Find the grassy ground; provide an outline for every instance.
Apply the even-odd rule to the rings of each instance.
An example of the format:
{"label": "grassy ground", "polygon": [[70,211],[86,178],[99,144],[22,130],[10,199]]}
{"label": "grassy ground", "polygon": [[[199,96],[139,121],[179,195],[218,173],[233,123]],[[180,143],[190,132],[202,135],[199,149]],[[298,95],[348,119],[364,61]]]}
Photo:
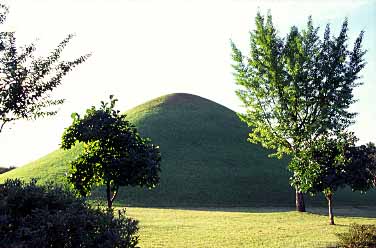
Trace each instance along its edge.
{"label": "grassy ground", "polygon": [[337,225],[329,226],[327,216],[321,215],[327,210],[319,208],[310,209],[314,213],[298,213],[290,209],[276,208],[268,208],[258,209],[254,208],[204,209],[189,210],[179,209],[135,208],[127,208],[128,215],[140,220],[140,247],[144,248],[153,247],[172,247],[176,248],[183,247],[224,247],[228,248],[243,247],[325,247],[336,242],[335,233],[346,232],[350,223],[367,224],[376,224],[376,208],[355,208],[335,209],[338,216],[335,220]]}
{"label": "grassy ground", "polygon": [[[153,143],[160,145],[162,156],[162,169],[160,186],[153,190],[126,187],[121,189],[116,201],[128,205],[142,207],[231,207],[250,206],[254,207],[265,206],[290,206],[294,204],[294,192],[289,185],[289,179],[290,175],[286,168],[288,161],[267,158],[269,152],[258,145],[250,144],[246,140],[249,129],[239,119],[233,111],[212,101],[197,96],[186,94],[170,94],[150,101],[127,111],[128,119],[138,127],[141,135],[152,138]],[[75,158],[81,151],[80,146],[68,151],[58,150],[38,160],[4,174],[0,174],[0,182],[8,178],[18,177],[26,180],[36,176],[41,182],[51,180],[55,182],[63,182],[71,160]],[[365,195],[343,191],[335,194],[335,205],[376,205],[376,190],[372,190]],[[316,204],[325,204],[325,199],[321,196],[317,198],[307,198],[307,203]],[[93,192],[93,198],[104,198],[104,189]]]}
{"label": "grassy ground", "polygon": [[[153,191],[135,188],[128,188],[120,191],[117,200],[128,205],[161,207],[174,206],[230,206],[234,205],[253,206],[256,202],[265,204],[294,201],[294,194],[288,184],[289,173],[286,169],[286,163],[275,159],[269,159],[266,151],[261,146],[251,144],[246,141],[248,129],[239,119],[233,111],[216,103],[197,96],[186,94],[171,94],[154,99],[127,111],[128,119],[137,126],[141,134],[152,139],[153,143],[160,146],[162,155],[162,165],[161,182],[158,188]],[[0,182],[7,178],[13,178],[18,177],[26,180],[35,177],[41,182],[49,180],[62,182],[69,167],[68,163],[80,153],[81,149],[77,148],[71,151],[58,150],[43,157],[38,160],[18,168],[11,172],[0,175]],[[99,196],[103,197],[104,190],[94,192],[94,197]]]}
{"label": "grassy ground", "polygon": [[77,145],[71,151],[57,150],[43,157],[24,166],[15,169],[0,175],[0,183],[4,181],[8,178],[18,178],[23,180],[28,181],[32,178],[38,179],[38,182],[43,183],[47,181],[52,181],[58,183],[63,183],[67,181],[65,175],[68,170],[68,163],[73,160],[81,153],[82,149],[82,145]]}
{"label": "grassy ground", "polygon": [[[376,206],[376,190],[372,190],[365,195],[343,191],[336,193],[334,197],[335,211],[352,217],[338,217],[336,226],[327,226],[327,216],[313,214],[300,214],[286,209],[266,208],[264,206],[294,206],[294,193],[288,183],[289,173],[286,169],[287,161],[267,158],[269,152],[258,145],[251,144],[246,141],[248,129],[231,110],[201,97],[185,94],[172,94],[155,99],[128,111],[129,120],[137,126],[143,136],[151,137],[154,143],[160,145],[162,156],[161,184],[154,191],[127,187],[120,190],[116,203],[131,206],[155,208],[129,208],[128,213],[141,221],[141,247],[317,247],[324,246],[336,240],[334,233],[345,231],[351,222],[376,224],[375,217],[376,209],[337,209],[346,206]],[[67,171],[69,162],[80,154],[82,147],[78,146],[69,151],[58,150],[22,167],[0,175],[0,183],[7,178],[21,178],[27,180],[36,176],[42,183],[46,181],[63,182]],[[326,205],[325,200],[321,196],[313,199],[306,197],[308,207]],[[182,208],[207,207],[222,207],[222,209],[198,210],[177,210],[176,205]],[[104,189],[93,192],[93,198],[103,198]],[[253,206],[253,209],[240,209],[241,206]],[[176,209],[158,209],[154,207],[173,207]],[[318,213],[324,213],[323,209],[314,209]]]}

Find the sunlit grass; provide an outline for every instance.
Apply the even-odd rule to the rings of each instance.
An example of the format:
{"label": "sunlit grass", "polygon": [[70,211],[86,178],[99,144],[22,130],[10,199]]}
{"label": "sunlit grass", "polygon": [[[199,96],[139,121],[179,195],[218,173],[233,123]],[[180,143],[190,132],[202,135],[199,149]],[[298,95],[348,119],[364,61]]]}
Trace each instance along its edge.
{"label": "sunlit grass", "polygon": [[[347,231],[349,224],[353,223],[364,224],[376,224],[376,208],[352,209],[338,209],[336,213],[354,217],[348,217],[340,216],[335,218],[337,225],[333,226],[328,225],[328,219],[325,215],[309,213],[299,213],[289,209],[264,208],[256,209],[248,209],[242,208],[195,210],[143,208],[127,208],[128,215],[140,220],[140,247],[229,247],[322,247],[336,243],[337,239],[335,233]],[[325,209],[316,209],[313,213],[324,213]]]}

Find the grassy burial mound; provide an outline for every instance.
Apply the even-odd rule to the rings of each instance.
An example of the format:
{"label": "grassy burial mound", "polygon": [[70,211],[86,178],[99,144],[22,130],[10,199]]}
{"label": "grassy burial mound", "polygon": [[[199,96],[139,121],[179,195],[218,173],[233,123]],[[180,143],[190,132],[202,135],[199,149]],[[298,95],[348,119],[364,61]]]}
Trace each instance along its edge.
{"label": "grassy burial mound", "polygon": [[[246,141],[248,129],[239,119],[233,111],[212,101],[191,94],[170,94],[152,100],[127,111],[129,120],[137,126],[142,136],[150,137],[154,143],[160,146],[162,154],[162,163],[161,184],[155,189],[151,190],[135,188],[121,188],[117,202],[138,206],[167,206],[190,207],[215,206],[294,206],[294,193],[288,183],[289,173],[286,169],[287,161],[267,158],[268,152],[258,145],[251,144]],[[81,151],[81,147],[77,146],[71,151],[58,150],[38,160],[4,174],[0,176],[0,181],[7,177],[28,179],[33,177],[38,178],[42,181],[51,180],[64,182],[64,175],[68,169],[68,162],[76,156]],[[373,190],[365,195],[343,191],[335,195],[335,205],[376,205],[376,194]],[[325,204],[324,198],[320,197],[309,201]],[[101,188],[92,193],[94,197],[104,194]]]}

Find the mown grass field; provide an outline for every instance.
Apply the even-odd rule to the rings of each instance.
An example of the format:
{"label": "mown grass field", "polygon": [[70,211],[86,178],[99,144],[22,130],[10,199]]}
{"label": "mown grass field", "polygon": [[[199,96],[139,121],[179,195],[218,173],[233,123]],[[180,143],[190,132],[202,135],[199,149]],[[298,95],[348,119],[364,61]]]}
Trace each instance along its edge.
{"label": "mown grass field", "polygon": [[235,208],[213,209],[196,209],[192,210],[184,209],[133,208],[129,207],[127,211],[128,215],[140,220],[140,247],[144,248],[155,247],[172,247],[176,248],[183,247],[224,247],[228,248],[251,247],[295,247],[326,247],[334,244],[337,240],[335,233],[347,232],[350,223],[367,224],[376,224],[376,207],[354,208],[343,208],[335,209],[336,213],[341,216],[336,217],[336,226],[329,226],[326,214],[326,209],[320,208],[309,209],[312,213],[298,213],[292,209],[276,208]]}

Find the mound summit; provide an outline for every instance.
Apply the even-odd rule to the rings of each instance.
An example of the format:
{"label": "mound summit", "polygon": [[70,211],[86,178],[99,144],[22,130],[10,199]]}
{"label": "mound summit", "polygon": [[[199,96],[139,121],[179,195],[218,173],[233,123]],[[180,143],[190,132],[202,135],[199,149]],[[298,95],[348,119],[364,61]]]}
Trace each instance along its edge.
{"label": "mound summit", "polygon": [[[153,143],[159,145],[162,153],[162,165],[161,182],[158,187],[152,190],[126,187],[121,189],[116,202],[134,206],[187,207],[196,207],[263,206],[294,206],[294,192],[288,182],[287,160],[272,159],[267,157],[270,152],[257,145],[247,142],[248,127],[240,121],[235,112],[221,105],[207,99],[193,95],[181,93],[167,95],[154,99],[127,111],[128,119],[137,126],[142,136],[150,137]],[[69,151],[57,150],[33,162],[4,174],[0,175],[0,179],[17,177],[25,179],[39,178],[41,182],[50,180],[64,182],[64,175],[68,169],[68,163],[82,150],[80,145]],[[366,195],[344,191],[336,195],[335,204],[343,204],[372,205],[376,203],[376,192],[370,192]],[[103,194],[103,189],[98,189],[93,194],[94,198]],[[311,203],[320,202],[325,203],[322,197],[318,199],[311,199]]]}

